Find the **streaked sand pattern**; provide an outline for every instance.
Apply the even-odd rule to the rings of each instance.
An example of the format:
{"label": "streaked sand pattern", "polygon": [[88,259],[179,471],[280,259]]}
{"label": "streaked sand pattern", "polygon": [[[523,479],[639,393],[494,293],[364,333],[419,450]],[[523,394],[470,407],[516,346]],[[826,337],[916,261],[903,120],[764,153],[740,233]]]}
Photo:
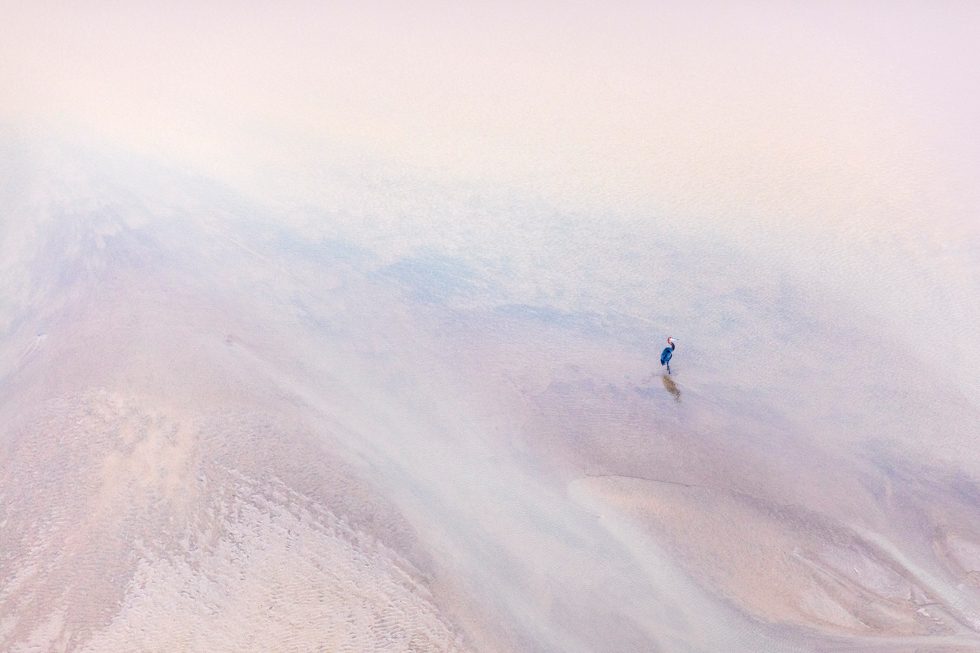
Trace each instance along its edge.
{"label": "streaked sand pattern", "polygon": [[[0,53],[0,651],[512,651],[710,653],[973,653],[980,650],[980,275],[980,169],[977,165],[977,8],[968,3],[802,7],[795,5],[439,6],[174,4],[169,11],[138,3],[7,7]],[[680,341],[668,378],[656,362],[668,332]]]}
{"label": "streaked sand pattern", "polygon": [[[763,277],[750,275],[731,300],[755,310],[703,314],[706,322],[722,318],[736,341],[755,331],[778,352],[742,373],[737,348],[716,362],[702,342],[679,350],[676,377],[650,375],[663,328],[617,313],[572,312],[505,299],[519,294],[455,258],[406,257],[391,263],[352,243],[303,239],[233,198],[158,169],[148,186],[185,189],[160,218],[126,177],[73,175],[62,158],[63,175],[34,185],[14,214],[34,220],[17,247],[28,261],[7,278],[10,312],[3,344],[3,649],[12,650],[358,650],[969,651],[980,645],[980,499],[974,443],[978,406],[926,380],[930,375],[852,329],[853,365],[888,374],[834,376],[835,361],[822,355],[836,331],[782,282],[774,300]],[[702,264],[689,296],[715,298],[728,262],[716,270]],[[678,251],[672,266],[694,265]]]}

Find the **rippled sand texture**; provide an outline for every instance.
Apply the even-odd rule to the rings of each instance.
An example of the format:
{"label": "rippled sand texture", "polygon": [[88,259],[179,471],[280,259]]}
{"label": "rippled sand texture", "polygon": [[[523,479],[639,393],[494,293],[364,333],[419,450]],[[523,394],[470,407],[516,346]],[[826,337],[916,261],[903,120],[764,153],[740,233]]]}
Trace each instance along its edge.
{"label": "rippled sand texture", "polygon": [[[573,311],[530,299],[506,285],[507,271],[447,257],[403,256],[392,260],[359,245],[296,233],[222,192],[156,171],[145,186],[52,173],[8,196],[11,222],[3,224],[3,310],[0,349],[0,651],[799,651],[964,652],[980,650],[980,458],[976,454],[977,405],[855,318],[850,336],[852,374],[839,374],[824,352],[835,346],[836,307],[814,305],[780,273],[748,267],[732,281],[729,252],[676,251],[651,276],[690,298],[680,314],[643,320],[618,311]],[[662,378],[656,362],[667,320],[703,325],[700,342],[680,343],[673,377]],[[750,354],[732,343],[765,343]]]}
{"label": "rippled sand texture", "polygon": [[[297,492],[275,475],[273,463],[266,470],[248,469],[258,460],[234,462],[210,447],[186,416],[177,421],[147,396],[116,396],[96,392],[70,403],[45,405],[45,412],[59,417],[27,427],[43,434],[56,434],[57,452],[48,455],[18,445],[12,486],[29,489],[31,496],[14,496],[12,518],[27,528],[7,551],[16,561],[16,572],[4,588],[4,604],[16,618],[4,633],[15,650],[33,645],[49,650],[299,650],[317,646],[330,650],[365,650],[388,647],[404,650],[463,650],[458,637],[440,615],[417,567],[351,519],[336,516],[324,502]],[[236,422],[243,431],[263,428],[255,417],[244,414]],[[40,468],[56,478],[50,483],[31,482],[31,471]],[[251,444],[266,451],[275,446],[259,439]]]}

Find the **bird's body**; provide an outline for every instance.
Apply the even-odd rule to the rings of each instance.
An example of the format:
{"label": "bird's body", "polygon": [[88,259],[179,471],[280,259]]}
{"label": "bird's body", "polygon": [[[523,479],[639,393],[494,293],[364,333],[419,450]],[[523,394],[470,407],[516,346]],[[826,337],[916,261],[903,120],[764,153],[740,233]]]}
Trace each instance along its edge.
{"label": "bird's body", "polygon": [[662,366],[666,365],[668,373],[669,375],[671,372],[669,364],[674,350],[676,346],[673,341],[672,337],[668,337],[667,340],[669,346],[662,351],[660,361]]}

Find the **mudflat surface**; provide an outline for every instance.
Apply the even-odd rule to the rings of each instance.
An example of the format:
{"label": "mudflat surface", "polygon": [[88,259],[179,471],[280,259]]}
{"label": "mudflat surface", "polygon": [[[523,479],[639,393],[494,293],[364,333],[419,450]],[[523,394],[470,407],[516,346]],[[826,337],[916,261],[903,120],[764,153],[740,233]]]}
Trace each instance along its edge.
{"label": "mudflat surface", "polygon": [[[847,372],[839,367],[838,311],[773,267],[750,268],[736,251],[678,247],[646,277],[651,306],[681,292],[671,316],[637,317],[610,300],[602,311],[533,298],[527,275],[476,257],[400,254],[293,230],[255,208],[195,185],[179,194],[180,177],[127,177],[110,184],[17,161],[35,180],[9,196],[17,224],[3,224],[5,310],[0,325],[0,649],[7,651],[854,651],[963,652],[980,650],[980,460],[976,455],[977,403],[849,311]],[[656,362],[668,323],[698,324],[698,334],[680,342],[668,378]],[[625,281],[612,278],[593,287],[597,297]],[[583,239],[602,244],[601,229]]]}

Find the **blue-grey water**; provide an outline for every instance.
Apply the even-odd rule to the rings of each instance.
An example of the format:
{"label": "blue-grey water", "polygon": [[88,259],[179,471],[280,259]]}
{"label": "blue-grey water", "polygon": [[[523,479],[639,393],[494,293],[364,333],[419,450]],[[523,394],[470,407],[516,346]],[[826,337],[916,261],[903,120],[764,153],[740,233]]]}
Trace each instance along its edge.
{"label": "blue-grey water", "polygon": [[[568,211],[505,189],[392,187],[383,198],[331,209],[264,204],[216,182],[133,158],[10,137],[0,157],[0,650],[910,651],[980,651],[980,403],[976,391],[977,246],[969,239],[933,253],[917,232],[870,223],[841,237],[828,228],[746,229],[659,213]],[[668,377],[658,363],[667,334],[679,341]]]}

